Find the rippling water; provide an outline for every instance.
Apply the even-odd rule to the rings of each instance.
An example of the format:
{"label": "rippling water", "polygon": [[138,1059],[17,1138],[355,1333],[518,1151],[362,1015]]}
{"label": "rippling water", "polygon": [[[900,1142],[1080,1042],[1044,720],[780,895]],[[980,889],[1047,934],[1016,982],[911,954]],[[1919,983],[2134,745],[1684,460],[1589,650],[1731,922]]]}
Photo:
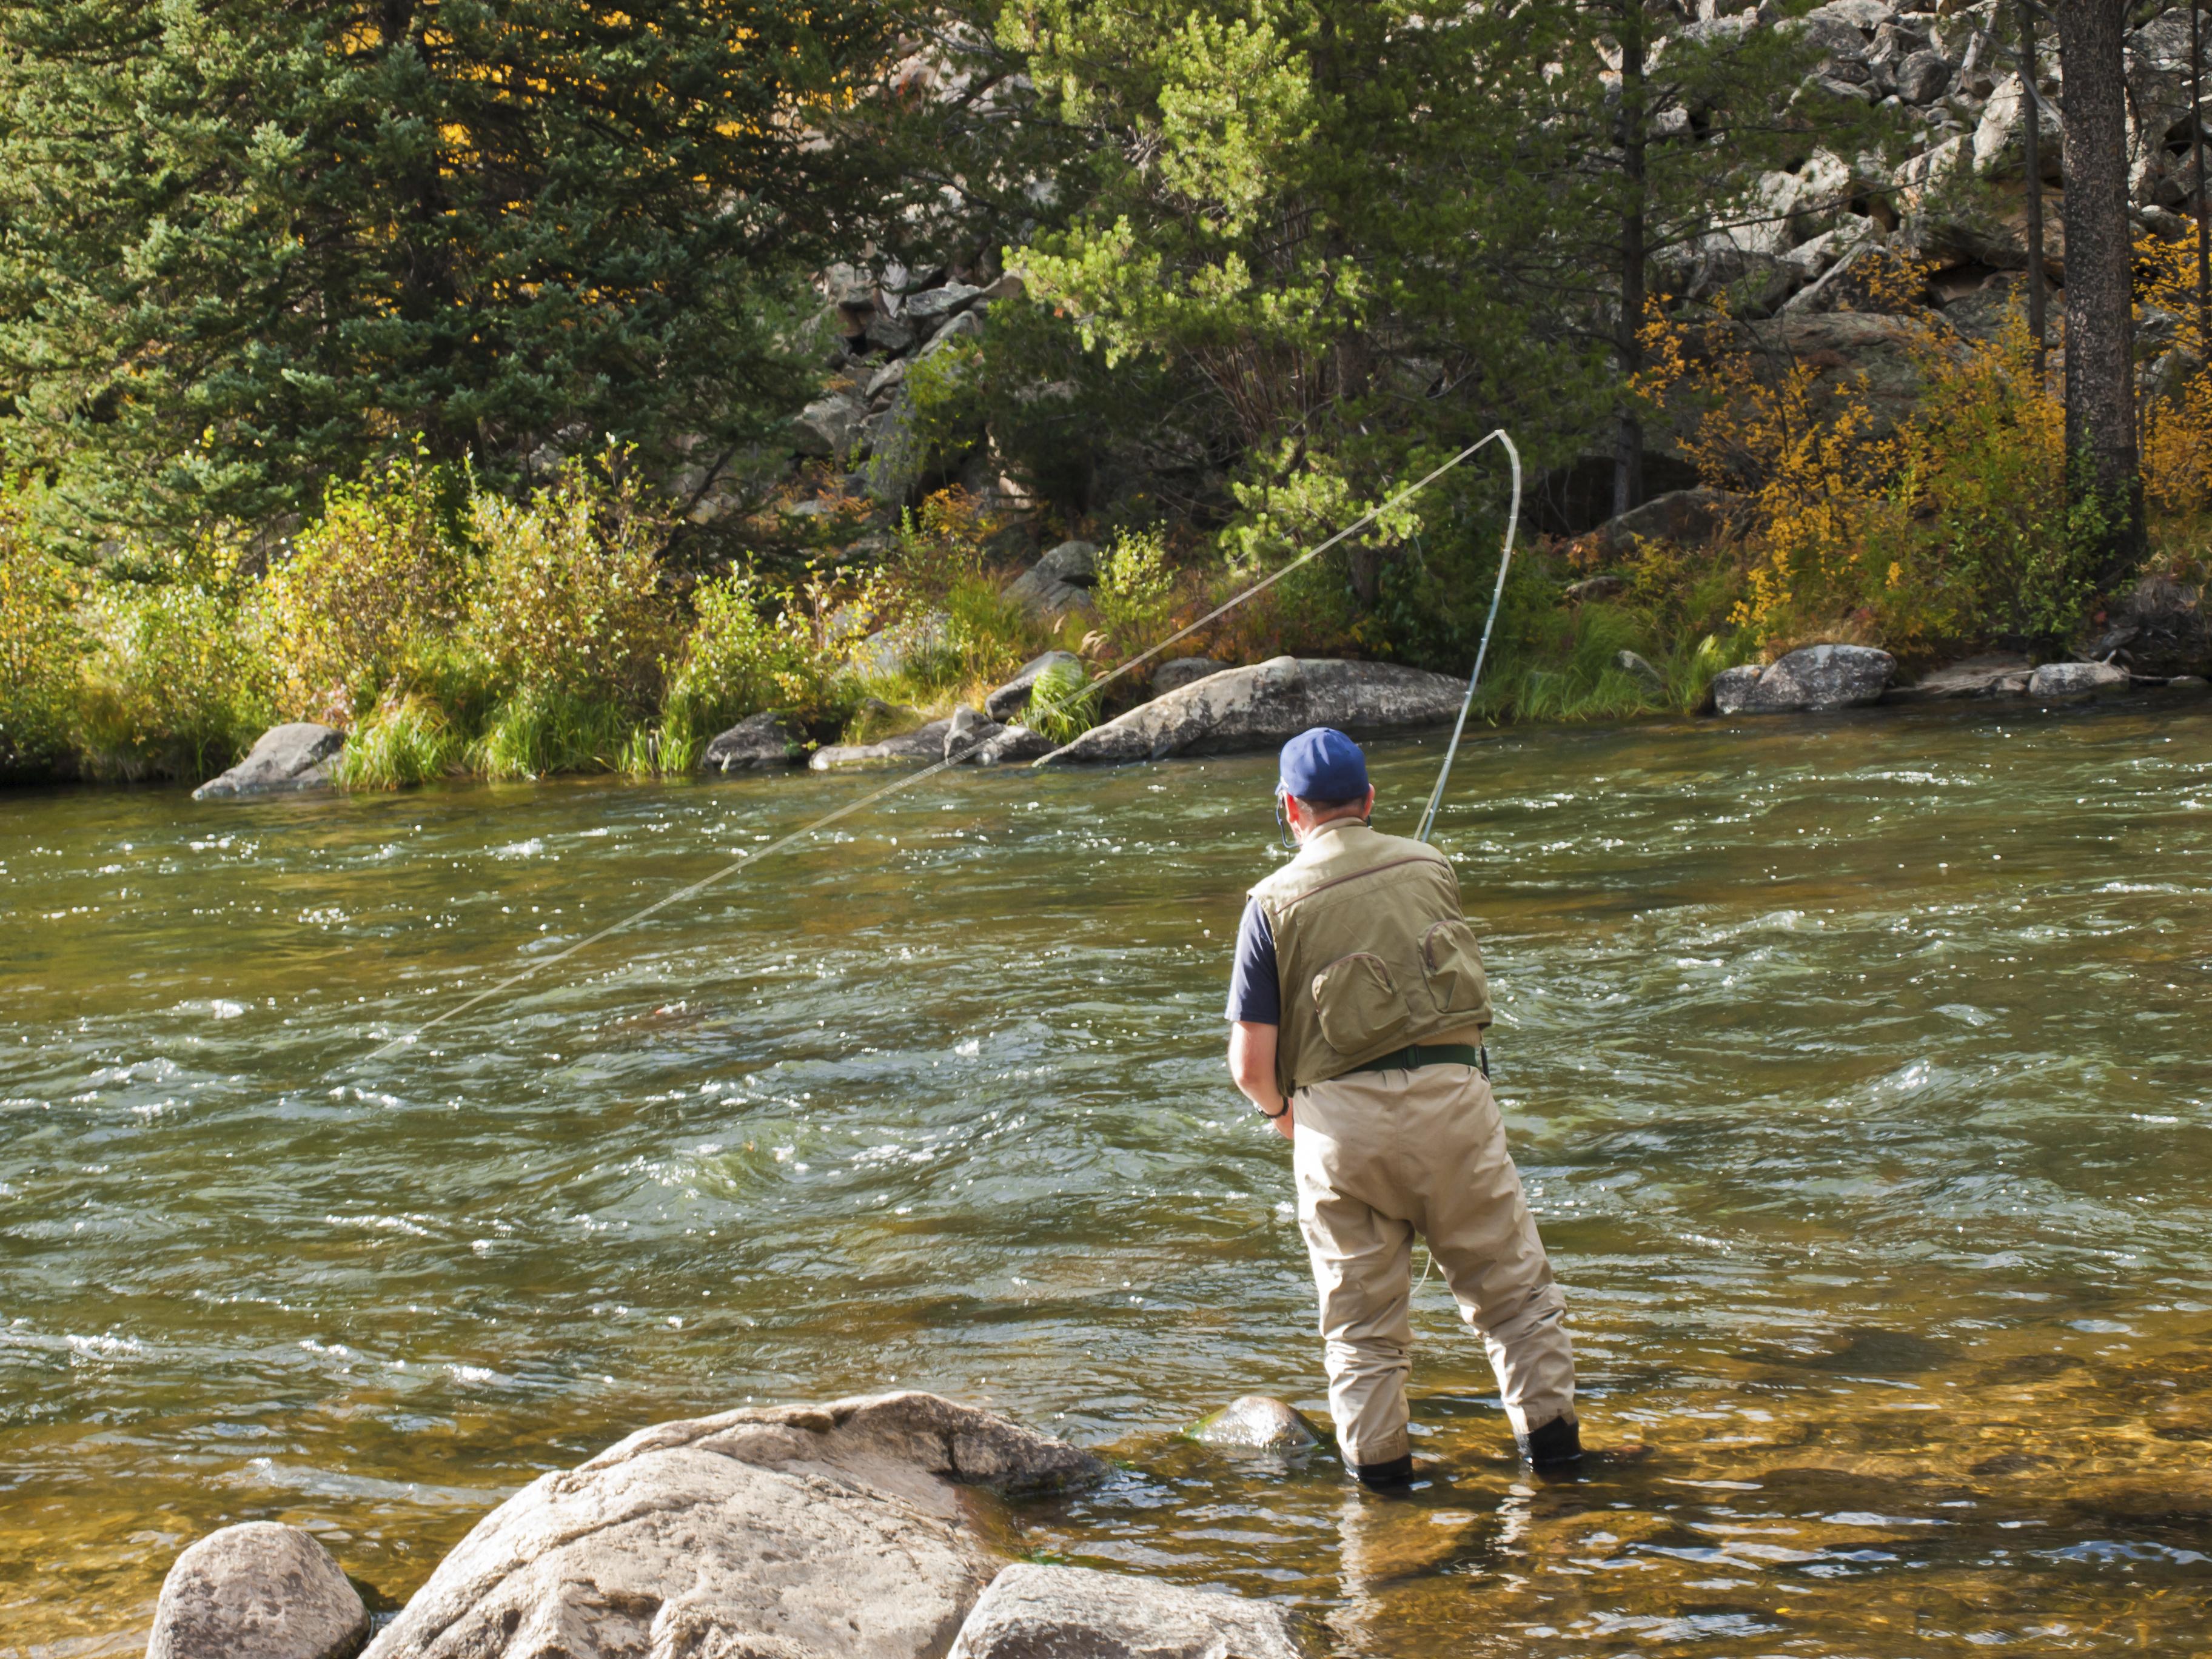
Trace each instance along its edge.
{"label": "rippling water", "polygon": [[[1274,1392],[1326,1412],[1285,1151],[1226,1085],[1219,1009],[1241,890],[1273,860],[1266,759],[941,778],[377,1062],[378,1042],[867,784],[803,778],[654,788],[576,783],[245,805],[116,791],[0,799],[0,1656],[129,1650],[179,1544],[221,1522],[268,1516],[308,1527],[391,1606],[502,1495],[652,1419],[772,1399],[917,1385],[995,1406],[1125,1460],[1104,1490],[1026,1511],[1037,1549],[1301,1604],[1353,1653],[1926,1655],[2203,1650],[2212,1637],[2212,711],[2146,705],[1487,734],[1469,745],[1441,832],[1486,943],[1502,1022],[1492,1050],[1515,1148],[1571,1303],[1590,1441],[1616,1451],[1576,1480],[1536,1485],[1518,1472],[1485,1364],[1433,1279],[1417,1297],[1416,1417],[1436,1478],[1408,1504],[1364,1500],[1330,1462],[1241,1463],[1174,1439],[1175,1428],[1237,1392]],[[1383,828],[1409,826],[1437,756],[1433,741],[1378,750]]]}

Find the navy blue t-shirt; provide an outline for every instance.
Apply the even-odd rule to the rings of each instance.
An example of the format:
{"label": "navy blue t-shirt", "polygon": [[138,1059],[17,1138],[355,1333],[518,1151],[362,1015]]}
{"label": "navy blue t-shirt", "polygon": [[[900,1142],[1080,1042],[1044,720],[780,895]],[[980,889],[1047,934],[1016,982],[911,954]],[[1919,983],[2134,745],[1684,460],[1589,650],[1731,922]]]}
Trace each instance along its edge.
{"label": "navy blue t-shirt", "polygon": [[1266,915],[1256,900],[1249,900],[1240,924],[1226,1012],[1229,1021],[1280,1025],[1280,992],[1275,945]]}

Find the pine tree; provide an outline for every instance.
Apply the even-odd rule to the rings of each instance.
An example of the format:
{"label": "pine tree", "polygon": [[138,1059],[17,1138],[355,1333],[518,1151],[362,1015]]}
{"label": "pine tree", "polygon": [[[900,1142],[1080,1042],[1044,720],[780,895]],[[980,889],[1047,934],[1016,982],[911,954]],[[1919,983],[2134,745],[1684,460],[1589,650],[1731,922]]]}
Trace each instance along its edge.
{"label": "pine tree", "polygon": [[10,462],[55,481],[54,500],[88,537],[123,526],[220,519],[251,522],[312,506],[324,481],[416,441],[444,459],[468,454],[494,479],[522,477],[532,453],[561,433],[663,444],[690,433],[725,446],[757,434],[799,383],[775,338],[796,273],[861,234],[873,200],[867,157],[823,133],[884,60],[890,14],[857,0],[636,0],[620,11],[566,0],[307,0],[282,8],[225,0],[0,0],[0,441]]}

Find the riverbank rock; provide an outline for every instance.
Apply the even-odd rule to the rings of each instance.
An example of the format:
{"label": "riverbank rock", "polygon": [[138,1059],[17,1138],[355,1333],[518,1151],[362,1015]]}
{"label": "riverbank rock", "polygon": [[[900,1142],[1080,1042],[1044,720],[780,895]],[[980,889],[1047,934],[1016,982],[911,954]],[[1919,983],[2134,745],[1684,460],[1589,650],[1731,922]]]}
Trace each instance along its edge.
{"label": "riverbank rock", "polygon": [[1051,753],[1057,745],[1043,734],[1018,724],[1003,727],[998,735],[983,743],[972,756],[973,763],[984,766],[1032,762]]}
{"label": "riverbank rock", "polygon": [[1891,688],[1884,701],[1900,702],[1935,702],[2019,694],[2024,688],[2032,665],[2025,656],[1996,653],[1964,659],[1931,671],[1911,684]]}
{"label": "riverbank rock", "polygon": [[878,763],[933,763],[945,757],[946,742],[953,723],[950,719],[933,721],[913,731],[866,744],[824,745],[814,751],[808,763],[811,770],[823,771]]}
{"label": "riverbank rock", "polygon": [[1000,724],[986,717],[969,707],[957,709],[947,726],[941,758],[955,761],[967,758],[984,744],[1000,735],[1005,729]]}
{"label": "riverbank rock", "polygon": [[947,1659],[1304,1659],[1312,1652],[1291,1614],[1273,1604],[1166,1585],[1152,1580],[1072,1567],[1017,1564],[1000,1571],[969,1614]]}
{"label": "riverbank rock", "polygon": [[1083,671],[1082,659],[1073,652],[1056,650],[1048,652],[1023,665],[1010,679],[990,692],[985,699],[984,711],[994,720],[1007,721],[1025,708],[1032,686],[1042,674],[1058,664],[1066,663],[1079,672]]}
{"label": "riverbank rock", "polygon": [[1164,663],[1153,670],[1151,678],[1152,692],[1155,697],[1182,688],[1230,669],[1232,665],[1203,656],[1176,659]]}
{"label": "riverbank rock", "polygon": [[1090,612],[1094,607],[1089,590],[1095,580],[1097,549],[1092,543],[1073,539],[1056,545],[1006,587],[1005,594],[1036,615],[1051,617],[1073,611]]}
{"label": "riverbank rock", "polygon": [[1278,1452],[1298,1452],[1317,1446],[1321,1437],[1306,1419],[1286,1402],[1269,1396],[1245,1395],[1193,1424],[1184,1433],[1191,1440],[1211,1446]]}
{"label": "riverbank rock", "polygon": [[1086,1453],[995,1416],[927,1393],[905,1392],[808,1406],[749,1408],[646,1428],[571,1471],[545,1474],[480,1522],[368,1649],[368,1659],[933,1659],[945,1652],[1001,1563],[982,1540],[971,1486],[1006,1492],[1054,1490],[1097,1479],[1104,1468]]}
{"label": "riverbank rock", "polygon": [[2094,647],[2094,655],[2112,648],[2115,660],[2136,673],[2165,677],[2201,673],[2212,665],[2212,618],[2206,616],[2202,589],[2154,575],[2141,578],[2131,591],[2110,609],[2109,647]]}
{"label": "riverbank rock", "polygon": [[1465,687],[1457,679],[1397,665],[1281,656],[1254,666],[1229,670],[1170,691],[1083,734],[1037,763],[1110,763],[1161,758],[1176,753],[1218,753],[1273,746],[1311,726],[1328,726],[1358,734],[1409,728],[1449,721],[1458,713]]}
{"label": "riverbank rock", "polygon": [[2053,662],[2037,666],[2028,681],[2026,693],[2032,697],[2055,700],[2069,700],[2115,693],[2126,690],[2133,682],[2126,671],[2111,664],[2097,662]]}
{"label": "riverbank rock", "polygon": [[1715,677],[1711,687],[1716,711],[1722,714],[1814,712],[1873,703],[1881,699],[1895,667],[1895,659],[1887,651],[1853,645],[1822,644],[1793,650],[1765,668],[1748,666],[1729,669]]}
{"label": "riverbank rock", "polygon": [[273,727],[258,739],[245,760],[193,791],[194,800],[296,791],[330,785],[330,763],[343,747],[344,736],[331,727],[312,722],[293,722]]}
{"label": "riverbank rock", "polygon": [[258,1521],[228,1527],[194,1542],[180,1554],[163,1582],[145,1659],[351,1659],[368,1637],[370,1618],[358,1593],[320,1541],[300,1528]]}
{"label": "riverbank rock", "polygon": [[714,738],[702,755],[701,769],[723,773],[750,769],[783,768],[798,763],[804,757],[807,734],[790,715],[776,710],[753,714]]}

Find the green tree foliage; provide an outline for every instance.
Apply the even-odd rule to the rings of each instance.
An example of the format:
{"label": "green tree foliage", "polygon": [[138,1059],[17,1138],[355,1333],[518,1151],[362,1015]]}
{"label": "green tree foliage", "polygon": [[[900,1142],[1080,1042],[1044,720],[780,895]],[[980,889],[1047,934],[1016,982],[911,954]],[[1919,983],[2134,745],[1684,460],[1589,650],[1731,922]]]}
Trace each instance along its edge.
{"label": "green tree foliage", "polygon": [[265,518],[312,504],[325,480],[354,476],[365,455],[405,449],[418,432],[434,459],[473,455],[493,483],[514,483],[544,442],[564,431],[652,444],[683,432],[733,446],[790,404],[801,381],[776,343],[790,276],[855,236],[851,204],[870,203],[870,155],[823,136],[883,62],[890,13],[858,0],[639,0],[620,10],[561,0],[309,0],[279,7],[222,0],[0,0],[0,432],[9,459],[56,478],[58,520],[98,536],[116,524]]}

